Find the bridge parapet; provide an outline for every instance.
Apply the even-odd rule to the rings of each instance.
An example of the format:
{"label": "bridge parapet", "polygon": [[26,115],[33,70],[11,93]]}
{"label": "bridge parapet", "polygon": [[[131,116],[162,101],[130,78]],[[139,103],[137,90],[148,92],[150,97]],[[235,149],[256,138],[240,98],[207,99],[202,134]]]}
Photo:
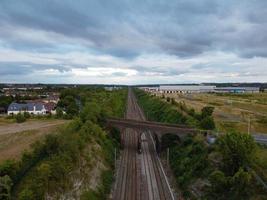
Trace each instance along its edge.
{"label": "bridge parapet", "polygon": [[163,123],[148,121],[144,121],[129,119],[111,118],[107,119],[107,125],[119,128],[129,128],[136,129],[142,131],[151,131],[155,133],[159,138],[166,134],[172,134],[180,136],[178,137],[183,137],[187,135],[193,135],[200,132],[199,130],[186,126],[182,125],[178,125]]}

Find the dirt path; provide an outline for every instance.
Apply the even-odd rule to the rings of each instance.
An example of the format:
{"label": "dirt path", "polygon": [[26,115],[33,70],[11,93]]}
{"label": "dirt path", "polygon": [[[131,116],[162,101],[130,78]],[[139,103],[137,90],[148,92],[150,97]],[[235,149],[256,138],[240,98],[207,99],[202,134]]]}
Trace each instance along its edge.
{"label": "dirt path", "polygon": [[49,120],[45,121],[30,121],[18,124],[18,123],[9,124],[5,125],[1,125],[0,128],[0,135],[2,135],[14,133],[26,131],[31,130],[39,129],[53,126],[58,125],[60,125],[66,123],[66,121],[64,120]]}

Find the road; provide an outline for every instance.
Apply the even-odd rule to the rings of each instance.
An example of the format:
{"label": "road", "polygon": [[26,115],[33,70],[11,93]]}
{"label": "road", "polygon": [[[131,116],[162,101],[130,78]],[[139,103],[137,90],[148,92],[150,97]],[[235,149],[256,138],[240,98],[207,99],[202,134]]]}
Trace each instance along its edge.
{"label": "road", "polygon": [[[159,159],[157,155],[154,143],[150,132],[146,132],[142,133],[132,129],[127,128],[122,134],[122,138],[124,145],[124,149],[122,153],[120,162],[118,166],[118,170],[117,177],[115,183],[115,189],[113,195],[113,200],[171,200],[175,199],[169,185],[168,181],[166,177]],[[131,119],[141,120],[145,120],[144,114],[138,105],[135,97],[131,89],[129,89],[127,107],[126,118]],[[138,134],[141,134],[141,141],[142,153],[138,154],[137,150],[138,140]]]}
{"label": "road", "polygon": [[252,135],[257,143],[267,145],[267,134],[261,133],[253,133]]}

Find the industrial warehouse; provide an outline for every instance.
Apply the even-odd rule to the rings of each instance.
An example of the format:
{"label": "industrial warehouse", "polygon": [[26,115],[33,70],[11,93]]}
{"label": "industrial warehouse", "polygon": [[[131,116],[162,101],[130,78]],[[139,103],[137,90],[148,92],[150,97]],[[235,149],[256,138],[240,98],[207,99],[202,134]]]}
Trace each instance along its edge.
{"label": "industrial warehouse", "polygon": [[260,88],[258,87],[217,87],[213,85],[161,85],[158,87],[145,87],[139,88],[146,91],[151,92],[164,93],[162,94],[175,93],[187,94],[194,93],[235,93],[239,94],[246,93],[258,93],[260,92]]}

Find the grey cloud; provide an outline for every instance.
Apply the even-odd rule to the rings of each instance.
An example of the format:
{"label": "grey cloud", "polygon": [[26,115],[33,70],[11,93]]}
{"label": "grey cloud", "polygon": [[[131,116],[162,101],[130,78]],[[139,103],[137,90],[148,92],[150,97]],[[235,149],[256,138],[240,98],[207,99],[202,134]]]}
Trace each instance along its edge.
{"label": "grey cloud", "polygon": [[20,76],[23,75],[28,75],[36,71],[40,71],[48,69],[52,69],[57,70],[60,72],[67,72],[71,70],[69,67],[57,65],[48,65],[36,64],[28,62],[0,62],[0,74],[1,76],[10,75]]}
{"label": "grey cloud", "polygon": [[110,75],[112,76],[116,76],[114,77],[121,76],[126,76],[127,74],[128,73],[120,72],[115,72]]}
{"label": "grey cloud", "polygon": [[[219,50],[233,51],[244,57],[262,56],[266,58],[267,45],[262,23],[266,23],[266,3],[260,0],[252,1],[230,1],[198,0],[160,1],[150,0],[140,3],[133,1],[102,1],[87,1],[83,0],[79,1],[71,1],[49,0],[43,1],[27,0],[23,1],[11,0],[2,0],[0,3],[0,25],[10,24],[15,27],[23,27],[50,32],[58,33],[70,38],[70,40],[83,39],[84,43],[80,42],[81,44],[100,52],[107,53],[115,56],[127,58],[132,58],[144,52],[162,52],[179,56],[180,57],[191,57],[202,53],[206,51]],[[55,44],[50,44],[43,41],[38,42],[33,42],[21,39],[19,41],[0,34],[0,37],[6,37],[12,47],[21,49],[29,47],[36,50],[43,51],[47,51],[55,49]],[[237,20],[241,25],[244,23],[258,23],[259,27],[253,27],[243,30],[242,27],[236,27],[230,24],[225,24],[224,21],[232,22]],[[251,46],[260,44],[263,48],[255,49]],[[246,41],[251,41],[252,45],[246,45]],[[256,33],[258,40],[254,41]],[[244,52],[244,48],[251,49]],[[258,11],[255,13],[255,7]]]}
{"label": "grey cloud", "polygon": [[162,76],[175,76],[183,74],[187,74],[185,73],[189,72],[183,69],[176,68],[176,69],[168,67],[159,67],[161,66],[155,67],[148,67],[138,66],[134,66],[130,68],[133,69],[137,71],[139,75],[147,75],[152,72],[155,74],[160,74]]}

